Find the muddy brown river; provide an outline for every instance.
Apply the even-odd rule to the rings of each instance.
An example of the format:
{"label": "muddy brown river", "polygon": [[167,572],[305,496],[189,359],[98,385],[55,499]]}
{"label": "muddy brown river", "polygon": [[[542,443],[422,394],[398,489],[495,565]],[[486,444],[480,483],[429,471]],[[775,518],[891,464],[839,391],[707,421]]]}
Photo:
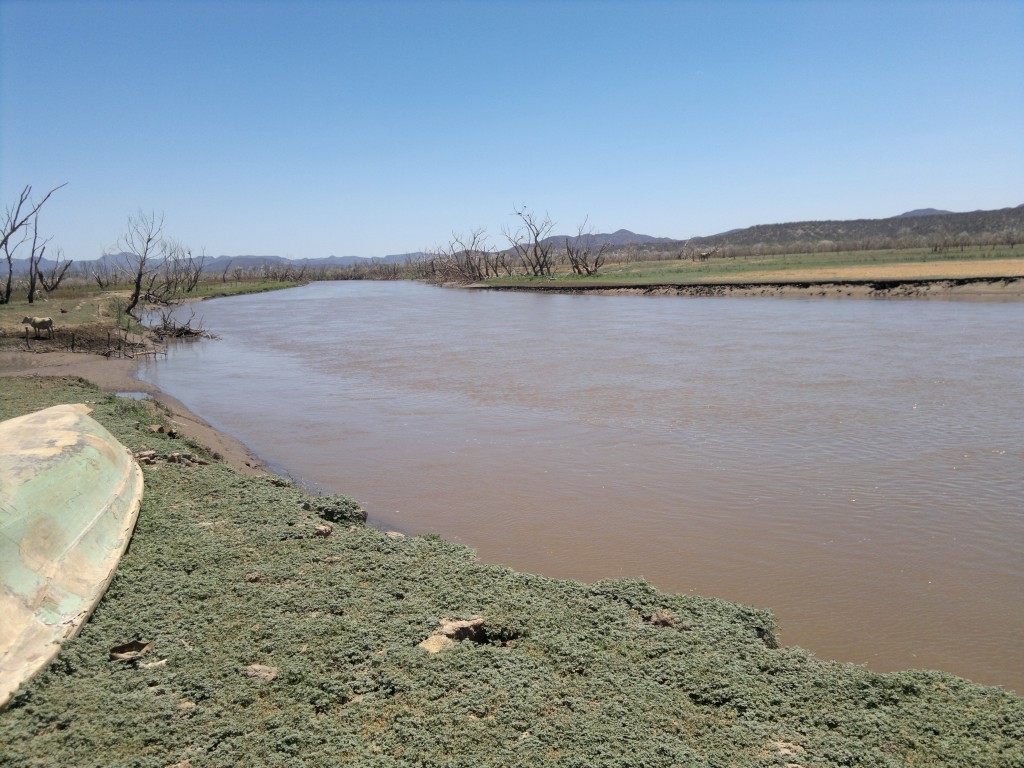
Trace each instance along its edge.
{"label": "muddy brown river", "polygon": [[407,282],[344,282],[212,301],[188,308],[220,339],[179,345],[139,373],[242,442],[275,467],[312,486],[357,497],[376,525],[409,533],[435,532],[476,549],[481,559],[551,576],[584,580],[641,575],[663,590],[720,597],[774,610],[783,642],[882,671],[926,666],[1024,692],[1024,302],[1005,302],[543,295],[443,289]]}

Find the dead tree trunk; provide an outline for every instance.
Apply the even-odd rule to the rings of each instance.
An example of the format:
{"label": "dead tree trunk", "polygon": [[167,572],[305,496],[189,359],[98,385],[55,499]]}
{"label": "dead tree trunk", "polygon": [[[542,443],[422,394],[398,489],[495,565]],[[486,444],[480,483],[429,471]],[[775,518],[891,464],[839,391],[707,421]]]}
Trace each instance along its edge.
{"label": "dead tree trunk", "polygon": [[513,211],[520,220],[520,227],[513,233],[507,229],[502,232],[530,275],[537,276],[550,276],[552,268],[551,251],[551,243],[546,241],[555,223],[546,215],[542,220],[523,206]]}
{"label": "dead tree trunk", "polygon": [[0,296],[0,304],[5,304],[10,302],[13,284],[13,264],[14,254],[18,247],[27,240],[27,232],[19,240],[15,240],[32,218],[37,217],[40,210],[54,192],[66,185],[66,182],[52,189],[37,203],[33,203],[31,199],[32,185],[26,185],[23,189],[16,204],[7,208],[0,223],[0,250],[4,253],[7,265],[7,274],[5,286]]}

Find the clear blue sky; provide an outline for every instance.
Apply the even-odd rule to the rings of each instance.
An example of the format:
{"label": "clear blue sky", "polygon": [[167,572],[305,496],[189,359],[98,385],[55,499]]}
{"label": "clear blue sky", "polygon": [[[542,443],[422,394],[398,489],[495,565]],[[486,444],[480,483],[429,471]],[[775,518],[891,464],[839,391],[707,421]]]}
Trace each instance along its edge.
{"label": "clear blue sky", "polygon": [[211,255],[379,256],[434,247],[456,232],[484,226],[496,245],[517,203],[548,214],[568,233],[587,215],[596,232],[625,228],[651,235],[685,238],[759,223],[889,216],[922,206],[966,211],[1024,204],[1024,4],[1023,0],[771,2],[588,2],[577,0],[542,2],[319,2],[0,0],[0,202],[8,206],[26,183],[41,191],[68,181],[45,208],[41,223],[69,258],[95,258],[122,235],[128,215],[141,209],[164,213],[168,234]]}

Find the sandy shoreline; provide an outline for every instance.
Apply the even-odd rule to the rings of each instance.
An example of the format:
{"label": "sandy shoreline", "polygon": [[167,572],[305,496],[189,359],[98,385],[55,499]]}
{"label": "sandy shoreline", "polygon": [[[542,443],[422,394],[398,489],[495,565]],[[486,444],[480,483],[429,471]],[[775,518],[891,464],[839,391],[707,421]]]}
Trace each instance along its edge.
{"label": "sandy shoreline", "polygon": [[0,351],[0,377],[79,377],[89,381],[107,393],[132,392],[143,392],[170,411],[170,420],[180,434],[201,444],[220,455],[225,463],[246,475],[263,475],[272,471],[241,442],[217,430],[177,400],[150,383],[139,380],[135,376],[139,364],[138,360],[109,358],[89,353],[54,352],[38,353],[7,349]]}

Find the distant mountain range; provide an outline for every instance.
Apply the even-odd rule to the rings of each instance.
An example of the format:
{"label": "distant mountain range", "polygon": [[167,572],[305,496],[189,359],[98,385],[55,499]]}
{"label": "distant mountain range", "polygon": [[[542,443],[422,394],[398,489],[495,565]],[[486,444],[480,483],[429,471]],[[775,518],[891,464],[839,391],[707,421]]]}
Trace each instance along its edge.
{"label": "distant mountain range", "polygon": [[879,240],[898,238],[905,235],[922,236],[945,233],[955,236],[963,232],[972,235],[1003,232],[1007,230],[1024,230],[1024,204],[1016,207],[996,210],[956,213],[930,208],[913,210],[890,218],[831,221],[808,221],[762,225],[732,230],[708,237],[694,238],[692,242],[711,245],[783,245],[799,242]]}
{"label": "distant mountain range", "polygon": [[[753,245],[762,244],[783,245],[796,242],[843,241],[896,238],[905,235],[928,235],[938,232],[947,232],[955,236],[963,231],[973,236],[984,232],[998,233],[1008,229],[1024,229],[1024,205],[1013,208],[958,213],[932,208],[915,209],[889,218],[830,221],[806,221],[739,228],[709,236],[693,237],[690,242],[703,245]],[[683,240],[648,236],[621,229],[613,233],[586,235],[580,241],[587,246],[596,247],[606,243],[610,248],[632,245],[682,244]],[[576,240],[575,236],[558,235],[547,238],[544,242],[559,246],[567,239]]]}
{"label": "distant mountain range", "polygon": [[[315,259],[293,259],[272,255],[250,255],[207,257],[203,263],[203,272],[214,274],[238,268],[244,270],[273,265],[297,267],[340,267],[358,265],[385,264],[404,264],[407,260],[424,258],[422,252],[391,255],[385,257],[333,256]],[[120,271],[132,269],[131,254],[120,252],[105,254],[97,259],[85,260],[75,260],[71,270],[77,274],[85,272],[91,273],[98,270]],[[14,259],[14,276],[23,277],[28,274],[28,259]],[[43,270],[52,269],[54,262],[44,257],[40,262]]]}
{"label": "distant mountain range", "polygon": [[635,233],[625,229],[619,229],[613,233],[587,234],[578,237],[574,235],[556,235],[545,238],[542,242],[556,247],[562,246],[567,239],[574,242],[578,240],[580,245],[587,247],[599,247],[603,245],[613,248],[629,245],[664,244],[672,244],[680,241],[671,238],[657,237]]}
{"label": "distant mountain range", "polygon": [[[875,239],[893,239],[907,235],[926,236],[943,232],[955,236],[964,232],[970,235],[1018,230],[1024,232],[1024,204],[1013,208],[959,213],[932,208],[915,209],[889,218],[828,221],[808,221],[761,225],[729,230],[715,235],[691,238],[690,243],[704,245],[784,245],[797,242],[848,241]],[[274,265],[312,268],[378,264],[401,264],[426,257],[422,251],[375,258],[354,256],[294,259],[271,255],[248,255],[207,257],[203,270],[213,274],[236,268],[246,269]],[[666,245],[670,247],[682,244],[684,240],[640,234],[624,229],[615,232],[582,235],[581,244],[595,249],[605,245],[612,249],[633,245],[646,246]],[[118,270],[127,264],[127,254],[105,254],[96,260],[77,260],[73,268],[77,272],[108,268]],[[543,240],[555,248],[561,247],[567,239],[575,241],[576,235],[554,235]],[[28,259],[14,259],[14,276],[24,276],[28,270]],[[43,258],[43,269],[52,268],[53,262]]]}
{"label": "distant mountain range", "polygon": [[917,209],[903,213],[894,218],[916,217],[952,214],[952,211],[943,210],[932,208],[925,208],[923,209]]}
{"label": "distant mountain range", "polygon": [[221,272],[226,269],[241,268],[245,269],[253,267],[274,264],[316,267],[339,267],[356,265],[383,264],[404,264],[408,260],[422,258],[424,254],[420,252],[391,255],[383,257],[333,256],[311,259],[289,259],[278,256],[256,256],[252,255],[208,257],[204,263],[204,272]]}
{"label": "distant mountain range", "polygon": [[[906,235],[927,235],[937,232],[947,232],[954,236],[962,232],[974,235],[986,232],[996,233],[1011,229],[1024,229],[1024,205],[1013,208],[958,213],[932,208],[915,209],[886,219],[868,219],[833,221],[806,221],[739,228],[709,236],[696,236],[687,241],[671,238],[650,236],[620,229],[613,233],[587,234],[579,238],[580,244],[594,249],[605,245],[611,249],[632,245],[648,246],[665,245],[671,247],[687,242],[697,245],[741,245],[774,244],[783,245],[799,242],[842,241],[874,239],[891,239]],[[557,248],[562,246],[566,240],[577,241],[575,235],[556,235],[546,238],[543,242]]]}

